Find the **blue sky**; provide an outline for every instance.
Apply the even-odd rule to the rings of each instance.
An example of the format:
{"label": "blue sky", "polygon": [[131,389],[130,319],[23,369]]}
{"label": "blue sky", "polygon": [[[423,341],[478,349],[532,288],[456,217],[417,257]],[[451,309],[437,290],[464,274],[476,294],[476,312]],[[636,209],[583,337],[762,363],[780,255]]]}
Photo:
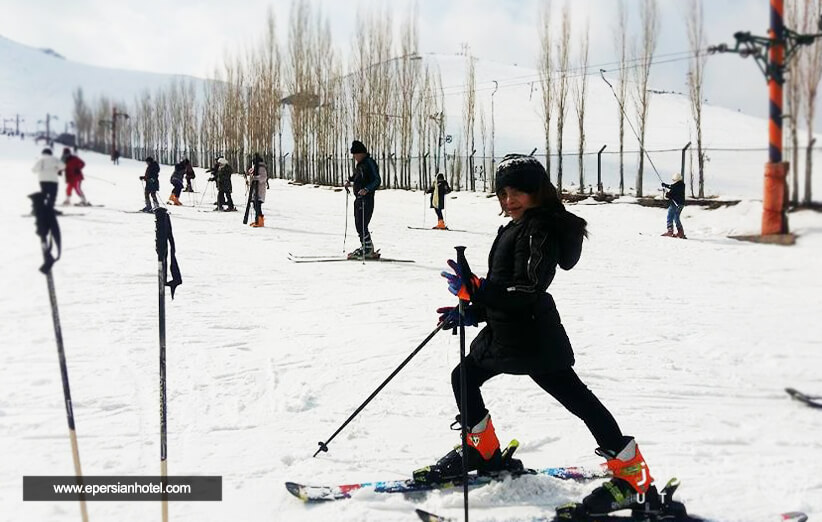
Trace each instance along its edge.
{"label": "blue sky", "polygon": [[[266,9],[271,5],[277,19],[280,42],[285,42],[291,1],[239,0],[229,3],[222,0],[73,0],[69,2],[62,0],[0,0],[0,35],[35,47],[50,47],[71,60],[110,67],[208,77],[227,52],[240,52],[262,34]],[[477,58],[534,67],[538,50],[536,21],[540,0],[495,1],[491,0],[419,0],[420,51],[455,54],[466,41]],[[706,72],[706,98],[713,103],[766,118],[768,105],[767,88],[761,73],[752,60],[729,54],[710,57]],[[769,22],[769,0],[704,0],[707,43],[733,42],[732,34],[742,29],[765,35]],[[396,27],[410,10],[411,0],[362,0],[357,2],[316,0],[311,5],[328,16],[336,46],[344,55],[351,49],[357,9],[380,10],[392,13]],[[571,4],[573,21],[577,29],[588,19],[590,24],[591,65],[615,62],[614,33],[617,0],[574,0]],[[658,0],[662,28],[656,54],[679,53],[688,49],[684,14],[685,0]],[[686,61],[657,65],[651,75],[652,86],[661,89],[685,92]],[[640,0],[626,0],[630,22],[638,33]],[[554,0],[555,12],[564,2]]]}

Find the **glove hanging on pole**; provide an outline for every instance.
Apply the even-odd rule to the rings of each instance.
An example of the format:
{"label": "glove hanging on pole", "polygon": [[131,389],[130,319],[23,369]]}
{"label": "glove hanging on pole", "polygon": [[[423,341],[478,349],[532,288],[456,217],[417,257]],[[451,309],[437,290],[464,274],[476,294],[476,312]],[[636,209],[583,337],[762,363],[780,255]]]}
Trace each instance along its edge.
{"label": "glove hanging on pole", "polygon": [[[49,274],[53,265],[60,258],[61,252],[61,235],[55,212],[53,208],[46,204],[45,199],[45,194],[38,192],[28,196],[32,200],[33,210],[36,221],[36,233],[41,239],[44,262],[39,270],[44,274]],[[55,245],[57,249],[57,256],[55,257],[51,254]]]}
{"label": "glove hanging on pole", "polygon": [[[163,211],[158,213],[158,217],[156,221],[156,249],[159,261],[163,262],[163,278],[170,289],[172,300],[174,297],[176,287],[182,284],[182,280],[181,275],[176,257],[176,251],[170,218],[164,209],[157,209]],[[168,247],[170,244],[171,262],[171,270],[172,278],[169,282],[167,272],[168,262]]]}

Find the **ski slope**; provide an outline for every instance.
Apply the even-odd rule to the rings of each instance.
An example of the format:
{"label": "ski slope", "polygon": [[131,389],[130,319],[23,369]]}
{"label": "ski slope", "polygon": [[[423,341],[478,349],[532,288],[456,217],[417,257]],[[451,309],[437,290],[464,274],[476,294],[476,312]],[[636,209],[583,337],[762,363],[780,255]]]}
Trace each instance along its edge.
{"label": "ski slope", "polygon": [[[496,228],[504,222],[494,198],[461,192],[448,200],[447,223],[466,232],[411,231],[407,226],[434,226],[433,214],[421,192],[379,191],[372,228],[375,244],[386,256],[416,259],[415,265],[343,263],[293,264],[286,254],[343,253],[346,193],[274,180],[266,202],[266,228],[242,226],[242,213],[210,213],[213,193],[182,194],[186,207],[170,209],[184,282],[173,301],[167,298],[168,473],[223,475],[222,503],[171,503],[171,520],[334,520],[415,521],[414,507],[457,517],[463,508],[460,491],[433,493],[421,501],[364,493],[349,501],[309,507],[285,492],[284,481],[323,484],[402,478],[446,453],[459,439],[448,427],[455,413],[448,374],[459,359],[459,338],[440,332],[398,376],[316,459],[311,454],[436,325],[435,308],[454,302],[439,274],[456,245],[464,245],[474,270],[482,275]],[[690,240],[663,238],[665,210],[640,207],[624,198],[613,204],[577,204],[570,209],[588,220],[590,233],[577,269],[558,274],[551,289],[576,352],[578,373],[614,414],[625,433],[636,435],[657,482],[676,476],[683,482],[678,496],[693,513],[721,521],[774,521],[783,511],[805,510],[812,520],[822,515],[821,415],[785,395],[785,386],[820,395],[822,215],[806,211],[791,214],[791,227],[800,237],[793,248],[737,242],[727,235],[758,232],[762,203],[753,199],[713,211],[688,206],[682,216]],[[113,167],[105,155],[81,154],[86,163],[84,188],[90,201],[106,207],[65,209],[84,216],[61,218],[64,252],[54,269],[84,474],[159,475],[157,280],[153,216],[130,212],[142,207],[142,163],[125,160]],[[41,149],[28,141],[0,139],[0,165],[7,197],[0,210],[4,247],[0,252],[0,340],[0,521],[79,521],[79,507],[70,503],[22,502],[21,476],[73,473],[56,349],[41,256],[26,195],[38,188],[30,169]],[[525,377],[501,376],[485,384],[485,396],[501,439],[521,441],[519,455],[529,467],[599,464],[586,428]],[[594,487],[542,477],[524,477],[471,492],[472,521],[514,521],[552,512],[556,505],[579,499]],[[144,521],[160,519],[160,505],[154,502],[90,502],[90,520]],[[162,166],[160,198],[169,196],[171,167]],[[235,202],[244,202],[242,181],[234,180]],[[351,218],[345,248],[356,246]],[[206,176],[198,169],[197,185],[202,191]],[[739,179],[740,171],[726,171],[729,180]]]}

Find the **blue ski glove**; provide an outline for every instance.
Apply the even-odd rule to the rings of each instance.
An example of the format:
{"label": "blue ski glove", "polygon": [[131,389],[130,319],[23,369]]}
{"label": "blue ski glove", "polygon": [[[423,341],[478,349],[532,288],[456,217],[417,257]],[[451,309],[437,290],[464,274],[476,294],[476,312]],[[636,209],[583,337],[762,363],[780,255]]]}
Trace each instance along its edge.
{"label": "blue ski glove", "polygon": [[453,260],[448,260],[448,264],[454,272],[453,274],[446,271],[441,272],[441,276],[447,279],[449,290],[452,294],[458,296],[461,300],[470,301],[473,296],[474,291],[482,287],[484,283],[484,279],[478,277],[470,272],[470,268],[466,267],[465,274],[458,263]]}
{"label": "blue ski glove", "polygon": [[[436,312],[440,314],[439,320],[443,325],[442,329],[453,329],[455,334],[459,324],[459,308],[451,306],[444,307],[438,308]],[[478,319],[474,307],[468,305],[464,310],[464,326],[478,326]]]}

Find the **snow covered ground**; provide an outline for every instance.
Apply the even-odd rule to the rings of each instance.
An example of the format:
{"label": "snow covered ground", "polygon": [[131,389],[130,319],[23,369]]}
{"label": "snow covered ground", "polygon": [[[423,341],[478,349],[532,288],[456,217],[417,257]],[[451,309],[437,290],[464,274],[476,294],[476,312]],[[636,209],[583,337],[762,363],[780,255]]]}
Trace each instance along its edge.
{"label": "snow covered ground", "polygon": [[[292,264],[286,253],[342,253],[346,193],[273,181],[267,198],[265,229],[243,227],[240,213],[211,213],[212,193],[182,194],[186,207],[171,210],[184,284],[167,304],[169,473],[223,475],[224,500],[219,503],[172,503],[171,520],[414,520],[413,507],[458,516],[463,502],[461,492],[433,493],[421,501],[365,493],[350,501],[307,507],[283,488],[285,480],[317,484],[400,478],[443,455],[459,438],[447,428],[455,413],[448,375],[459,358],[458,338],[441,332],[331,445],[329,453],[311,458],[316,448],[436,325],[435,308],[454,302],[439,274],[456,245],[465,245],[471,266],[481,274],[500,218],[495,199],[464,192],[448,200],[448,224],[468,232],[433,232],[406,228],[435,224],[421,192],[380,191],[372,227],[375,244],[386,256],[416,259],[414,265],[342,263]],[[559,274],[551,288],[577,354],[577,372],[613,412],[625,432],[636,436],[658,483],[676,475],[683,482],[679,496],[693,513],[723,521],[776,521],[780,512],[803,509],[814,519],[822,514],[822,415],[788,398],[784,386],[821,394],[822,215],[805,211],[790,215],[798,245],[786,247],[736,242],[727,235],[758,232],[762,202],[747,199],[737,206],[710,211],[689,206],[682,215],[690,240],[663,239],[665,211],[625,203],[575,205],[570,209],[589,220],[590,236],[577,269]],[[85,190],[90,200],[106,207],[65,210],[83,216],[60,219],[65,251],[54,269],[84,473],[101,475],[159,475],[158,354],[154,217],[130,212],[142,207],[141,162],[123,161],[115,168],[105,156],[87,154]],[[41,149],[30,142],[0,140],[0,166],[7,196],[0,210],[2,227],[0,320],[0,521],[78,521],[76,504],[21,502],[21,476],[73,472],[45,278],[36,270],[42,261],[26,195],[38,188],[30,169]],[[595,442],[583,426],[525,377],[500,376],[483,387],[500,439],[518,438],[526,466],[596,465]],[[582,497],[594,486],[528,476],[471,492],[472,520],[525,520]],[[90,502],[90,520],[144,521],[161,517],[158,503]],[[161,197],[168,197],[170,168],[161,171]],[[237,177],[235,199],[243,201],[243,186]],[[355,245],[350,219],[346,249]],[[720,173],[739,182],[738,171]],[[207,177],[198,170],[201,191]]]}

